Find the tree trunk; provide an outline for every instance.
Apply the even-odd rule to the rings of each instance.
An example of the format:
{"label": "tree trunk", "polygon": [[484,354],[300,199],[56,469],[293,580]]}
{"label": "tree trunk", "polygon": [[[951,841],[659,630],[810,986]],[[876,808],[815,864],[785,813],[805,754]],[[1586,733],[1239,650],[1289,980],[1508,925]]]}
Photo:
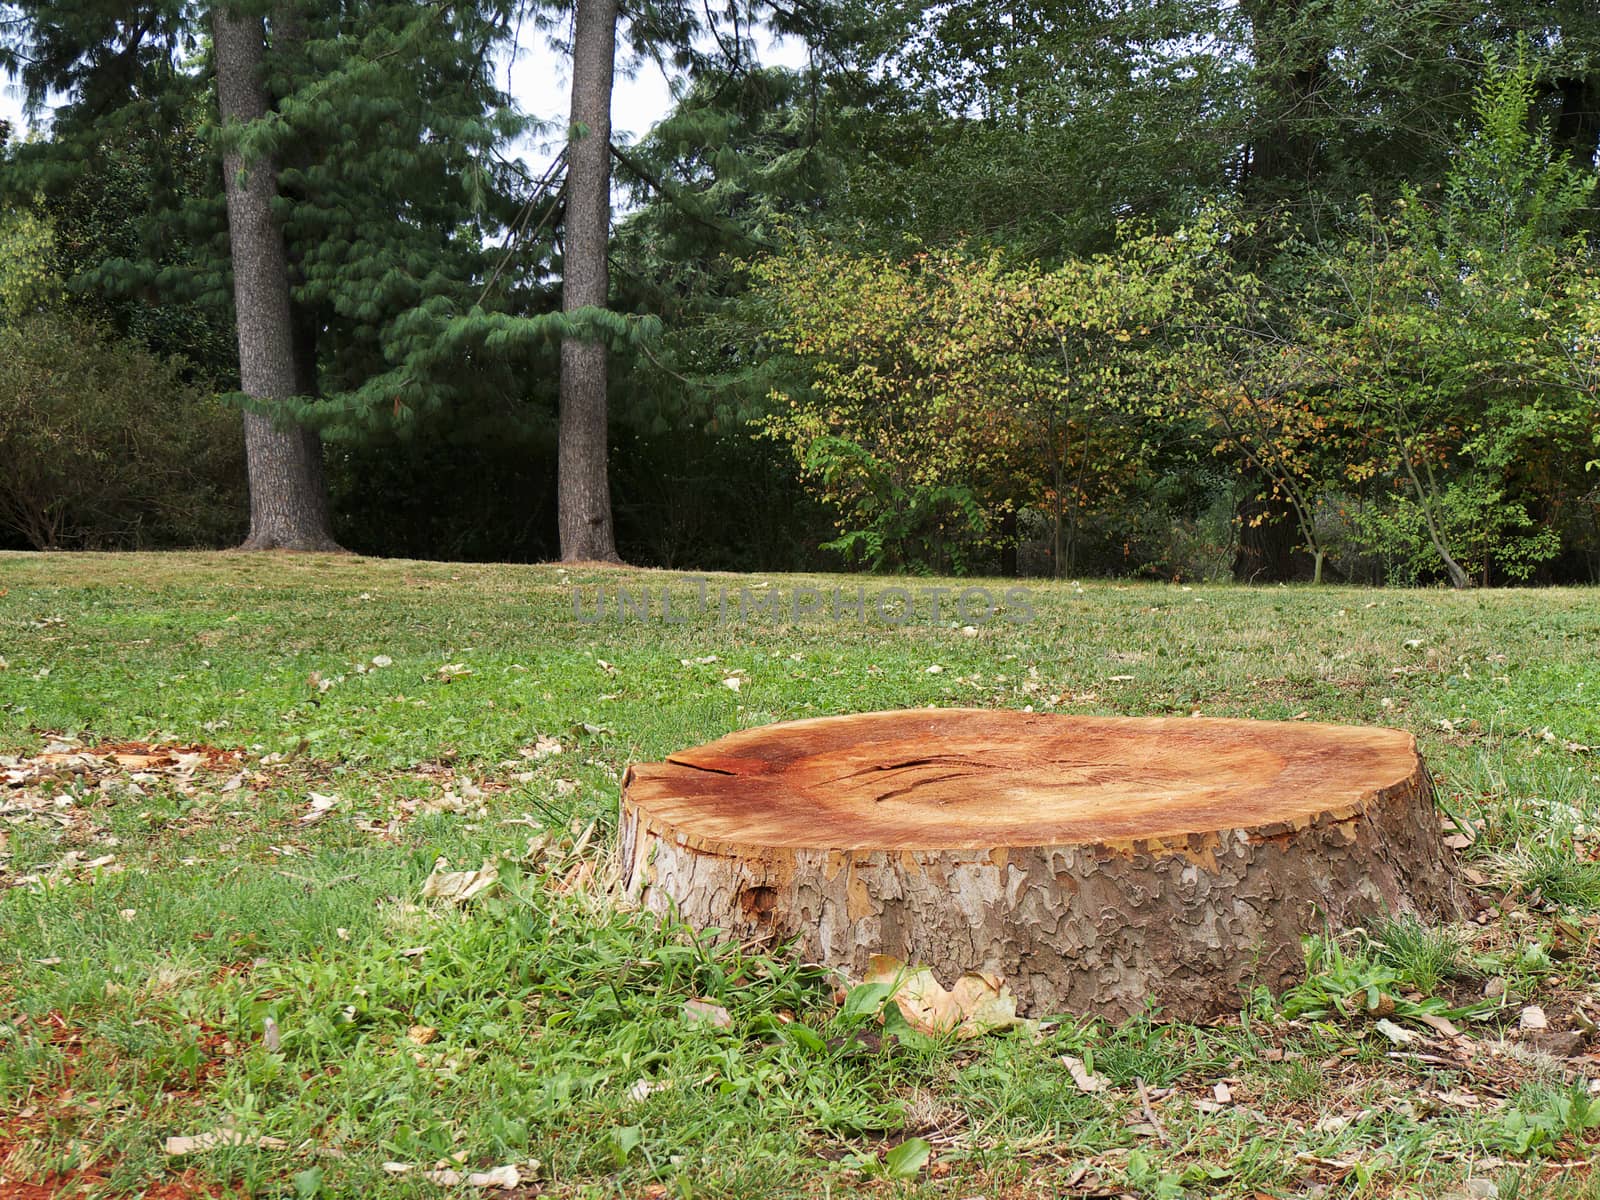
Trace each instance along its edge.
{"label": "tree trunk", "polygon": [[1391,729],[1226,720],[1101,718],[971,710],[919,710],[806,720],[746,731],[629,771],[624,780],[620,847],[622,883],[647,908],[735,938],[796,939],[798,953],[861,978],[875,953],[926,966],[948,981],[971,969],[1002,976],[1024,1011],[1128,1017],[1154,1002],[1166,1018],[1194,1020],[1237,1009],[1257,985],[1278,991],[1303,976],[1302,936],[1404,912],[1455,917],[1459,890],[1423,765],[1410,735]]}
{"label": "tree trunk", "polygon": [[[1447,546],[1434,515],[1434,508],[1431,500],[1434,490],[1423,486],[1407,448],[1403,442],[1398,447],[1400,457],[1423,518],[1430,541],[1445,567],[1451,586],[1457,590],[1464,590],[1471,587],[1471,579]],[[1428,475],[1431,483],[1434,477],[1429,470]]]}
{"label": "tree trunk", "polygon": [[1269,583],[1288,582],[1307,578],[1307,557],[1298,548],[1298,525],[1293,507],[1288,501],[1271,493],[1270,484],[1261,483],[1261,490],[1238,503],[1236,509],[1239,537],[1232,568],[1234,581],[1242,583]]}
{"label": "tree trunk", "polygon": [[[237,316],[241,386],[246,395],[264,403],[296,395],[296,360],[284,240],[270,210],[277,186],[274,164],[264,157],[247,164],[236,150],[223,157]],[[331,532],[319,434],[286,419],[247,411],[244,422],[251,511],[250,530],[243,549],[339,550]],[[260,73],[264,46],[262,21],[217,6],[212,12],[219,108],[223,123],[245,123],[266,117],[268,107]]]}
{"label": "tree trunk", "polygon": [[[610,210],[610,109],[615,60],[617,0],[577,0],[573,51],[571,124],[568,147],[562,307],[568,312],[588,307],[604,308],[608,300],[608,249]],[[568,336],[562,341],[558,461],[558,522],[562,561],[619,561],[615,548],[607,466],[607,350],[599,340]]]}
{"label": "tree trunk", "polygon": [[1000,524],[1000,573],[1003,577],[1012,578],[1019,576],[1019,510],[1015,507],[1010,507],[1003,512]]}
{"label": "tree trunk", "polygon": [[1557,148],[1569,150],[1577,164],[1586,171],[1600,164],[1596,157],[1600,154],[1600,73],[1558,80],[1552,85],[1560,102],[1552,138]]}
{"label": "tree trunk", "polygon": [[1329,48],[1318,35],[1317,20],[1303,0],[1269,2],[1250,0],[1241,7],[1251,24],[1252,68],[1256,97],[1243,189],[1250,204],[1266,209],[1301,197],[1306,190],[1314,187],[1322,168],[1321,132],[1318,128],[1319,96],[1329,76]]}

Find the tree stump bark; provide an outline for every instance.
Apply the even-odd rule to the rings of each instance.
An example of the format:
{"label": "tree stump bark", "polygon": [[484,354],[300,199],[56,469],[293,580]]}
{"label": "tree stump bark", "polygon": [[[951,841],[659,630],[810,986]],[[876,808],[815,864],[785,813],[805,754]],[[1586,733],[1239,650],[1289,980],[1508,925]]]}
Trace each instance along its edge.
{"label": "tree stump bark", "polygon": [[876,952],[930,967],[947,983],[969,969],[1001,975],[1025,1012],[1129,1016],[1154,1003],[1165,1018],[1194,1020],[1237,1009],[1255,986],[1279,991],[1303,976],[1302,936],[1402,913],[1448,918],[1458,915],[1458,884],[1432,801],[1430,781],[1411,735],[1391,729],[1239,720],[1102,718],[983,710],[912,710],[804,720],[748,730],[628,771],[623,786],[620,850],[623,884],[646,908],[741,939],[764,935],[794,940],[805,957],[861,977]]}

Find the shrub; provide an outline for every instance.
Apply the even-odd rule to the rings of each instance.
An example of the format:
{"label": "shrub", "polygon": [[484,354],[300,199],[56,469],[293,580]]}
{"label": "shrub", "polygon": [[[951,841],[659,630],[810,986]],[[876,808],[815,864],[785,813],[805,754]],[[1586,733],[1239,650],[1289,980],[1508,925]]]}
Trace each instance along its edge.
{"label": "shrub", "polygon": [[222,543],[240,535],[245,511],[241,423],[239,418],[198,387],[185,382],[177,363],[159,359],[130,344],[111,341],[93,324],[61,313],[39,313],[0,323],[0,528],[13,531],[34,548],[137,548]]}

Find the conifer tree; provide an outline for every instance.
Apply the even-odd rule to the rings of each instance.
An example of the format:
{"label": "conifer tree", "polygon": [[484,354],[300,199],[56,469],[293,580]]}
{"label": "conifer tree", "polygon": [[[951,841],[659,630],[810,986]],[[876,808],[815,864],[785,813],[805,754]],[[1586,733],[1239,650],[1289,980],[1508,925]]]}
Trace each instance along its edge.
{"label": "conifer tree", "polygon": [[[223,163],[237,319],[240,381],[244,394],[263,408],[245,411],[244,422],[251,514],[245,549],[337,550],[331,531],[319,434],[272,410],[274,401],[285,401],[302,390],[296,378],[296,354],[285,243],[271,210],[278,187],[276,167],[268,154],[247,162],[236,147],[224,152]],[[212,12],[218,107],[225,126],[264,121],[269,109],[262,79],[263,21],[220,3]]]}
{"label": "conifer tree", "polygon": [[[563,309],[568,315],[606,306],[608,299],[608,256],[610,212],[610,108],[615,67],[617,0],[577,0],[573,42],[571,118],[567,156],[565,250],[563,264]],[[565,561],[616,561],[607,466],[607,365],[605,344],[574,330],[562,338],[559,458],[559,523],[561,558]]]}

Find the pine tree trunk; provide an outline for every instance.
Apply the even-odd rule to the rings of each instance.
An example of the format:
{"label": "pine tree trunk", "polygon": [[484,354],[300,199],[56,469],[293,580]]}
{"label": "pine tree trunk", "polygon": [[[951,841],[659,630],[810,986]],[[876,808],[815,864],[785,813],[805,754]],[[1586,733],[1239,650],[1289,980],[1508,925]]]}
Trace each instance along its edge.
{"label": "pine tree trunk", "polygon": [[[296,360],[285,245],[270,208],[276,192],[276,170],[268,158],[245,163],[239,152],[229,151],[223,159],[234,282],[242,391],[260,402],[296,395]],[[331,529],[319,434],[289,421],[258,413],[245,413],[244,423],[251,510],[250,531],[241,549],[339,550]],[[265,39],[261,19],[234,13],[221,4],[212,11],[219,108],[223,123],[256,121],[267,115],[267,102],[260,74]]]}
{"label": "pine tree trunk", "polygon": [[[568,312],[587,307],[604,308],[608,299],[608,249],[610,210],[610,116],[618,9],[616,0],[578,0],[575,22],[572,85],[571,129],[569,133],[562,306]],[[568,337],[562,342],[558,462],[558,521],[562,561],[619,561],[615,548],[607,468],[607,350],[600,341]]]}

